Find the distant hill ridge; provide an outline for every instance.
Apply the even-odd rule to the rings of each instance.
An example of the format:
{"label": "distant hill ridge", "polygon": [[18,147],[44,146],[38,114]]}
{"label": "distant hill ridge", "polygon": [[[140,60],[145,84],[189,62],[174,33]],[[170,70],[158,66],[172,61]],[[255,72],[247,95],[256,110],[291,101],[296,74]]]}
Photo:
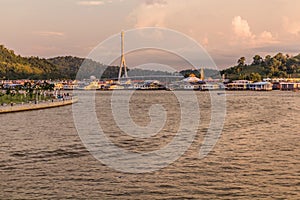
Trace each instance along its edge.
{"label": "distant hill ridge", "polygon": [[[93,75],[102,75],[96,78],[106,79],[118,77],[119,67],[117,66],[105,66],[104,64],[88,59],[70,56],[61,56],[47,59],[36,57],[24,57],[15,54],[13,50],[9,50],[2,45],[0,45],[0,79],[75,79],[77,74],[80,74],[79,79],[88,78]],[[285,78],[292,77],[300,77],[300,54],[293,56],[281,53],[279,53],[273,56],[268,55],[263,58],[259,55],[255,55],[251,64],[246,64],[246,60],[244,56],[237,60],[237,65],[220,71],[220,74],[225,74],[226,78],[233,80],[238,79],[246,79],[255,81],[259,81],[264,77],[274,78],[281,77]],[[130,74],[137,76],[143,76],[156,74],[169,75],[173,75],[172,73],[166,72],[148,70],[132,69]],[[218,72],[215,70],[205,69],[205,77],[211,77],[215,78],[220,77]],[[185,77],[186,77],[193,73],[197,76],[199,76],[199,70],[183,70],[179,72]],[[84,70],[81,68],[83,61],[85,66]],[[77,72],[81,69],[80,73]]]}
{"label": "distant hill ridge", "polygon": [[61,57],[57,57],[48,59],[36,57],[24,57],[17,55],[13,51],[6,48],[2,45],[0,45],[0,79],[75,79],[78,71],[84,60],[86,68],[85,73],[81,73],[84,77],[81,78],[87,78],[96,73],[102,72],[104,77],[107,73],[108,74],[117,76],[117,73],[119,68],[115,66],[109,66],[107,70],[105,70],[106,66],[100,63],[87,59],[69,56]]}
{"label": "distant hill ridge", "polygon": [[[47,59],[43,58],[35,57],[24,57],[15,54],[13,50],[9,50],[2,45],[0,45],[0,79],[66,79],[73,79],[77,78],[79,79],[88,78],[94,75],[101,75],[101,79],[118,78],[119,68],[118,66],[107,66],[98,62],[88,59],[70,56],[61,56]],[[133,69],[129,73],[136,76],[150,75],[157,74],[170,75],[173,73],[165,72],[161,72],[149,70]],[[84,61],[84,69],[81,68]],[[80,73],[77,72],[81,69]],[[80,74],[76,77],[77,73]]]}

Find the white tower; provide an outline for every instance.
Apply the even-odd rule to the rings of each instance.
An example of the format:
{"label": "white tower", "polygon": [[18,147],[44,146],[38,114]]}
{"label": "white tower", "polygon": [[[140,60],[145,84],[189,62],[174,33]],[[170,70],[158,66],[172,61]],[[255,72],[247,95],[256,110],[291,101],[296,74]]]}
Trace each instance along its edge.
{"label": "white tower", "polygon": [[118,79],[119,83],[121,78],[122,73],[122,69],[124,68],[125,78],[128,78],[127,72],[127,68],[125,59],[124,50],[124,31],[122,31],[121,34],[121,57],[120,66]]}
{"label": "white tower", "polygon": [[204,69],[202,68],[201,67],[200,76],[201,81],[204,81],[205,80]]}

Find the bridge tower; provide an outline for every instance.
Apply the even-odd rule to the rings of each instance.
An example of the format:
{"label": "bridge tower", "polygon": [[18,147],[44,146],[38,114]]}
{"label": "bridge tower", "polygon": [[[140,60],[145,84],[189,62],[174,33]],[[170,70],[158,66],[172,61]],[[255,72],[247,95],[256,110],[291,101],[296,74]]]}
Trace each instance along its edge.
{"label": "bridge tower", "polygon": [[128,78],[127,71],[127,67],[125,59],[124,50],[124,31],[122,31],[121,34],[121,54],[120,67],[119,71],[118,80],[120,83],[122,72],[123,67],[124,69],[124,77],[127,78]]}

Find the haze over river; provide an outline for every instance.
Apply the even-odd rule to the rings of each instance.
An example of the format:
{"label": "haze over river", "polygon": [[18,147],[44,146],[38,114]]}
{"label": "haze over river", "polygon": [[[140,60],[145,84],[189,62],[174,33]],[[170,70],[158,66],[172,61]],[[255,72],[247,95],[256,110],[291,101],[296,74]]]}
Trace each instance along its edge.
{"label": "haze over river", "polygon": [[[226,108],[227,112],[222,133],[213,150],[204,159],[198,159],[199,151],[210,122],[210,97],[208,92],[196,92],[199,103],[201,119],[196,136],[188,150],[178,159],[166,167],[152,172],[144,173],[123,173],[103,164],[91,155],[81,140],[75,127],[71,106],[34,111],[4,114],[0,115],[1,134],[0,147],[0,199],[148,199],[300,199],[300,92],[283,92],[279,91],[263,92],[237,91],[239,92],[226,92]],[[97,91],[96,96],[96,112],[103,131],[111,141],[121,148],[134,152],[147,152],[159,149],[168,144],[176,134],[180,120],[180,105],[171,91],[136,91],[130,99],[130,112],[133,121],[141,126],[146,126],[150,121],[148,112],[151,105],[156,104],[162,104],[167,114],[167,121],[159,133],[149,138],[134,138],[122,132],[114,122],[110,104],[112,91]],[[182,91],[188,99],[192,92]]]}

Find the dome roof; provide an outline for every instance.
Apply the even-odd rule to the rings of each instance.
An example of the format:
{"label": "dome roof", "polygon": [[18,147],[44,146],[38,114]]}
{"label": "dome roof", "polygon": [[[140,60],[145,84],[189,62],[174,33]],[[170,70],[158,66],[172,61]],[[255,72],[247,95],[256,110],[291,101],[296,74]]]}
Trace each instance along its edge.
{"label": "dome roof", "polygon": [[187,82],[197,82],[202,81],[198,78],[194,76],[196,75],[192,76],[191,76],[182,80],[182,81]]}

